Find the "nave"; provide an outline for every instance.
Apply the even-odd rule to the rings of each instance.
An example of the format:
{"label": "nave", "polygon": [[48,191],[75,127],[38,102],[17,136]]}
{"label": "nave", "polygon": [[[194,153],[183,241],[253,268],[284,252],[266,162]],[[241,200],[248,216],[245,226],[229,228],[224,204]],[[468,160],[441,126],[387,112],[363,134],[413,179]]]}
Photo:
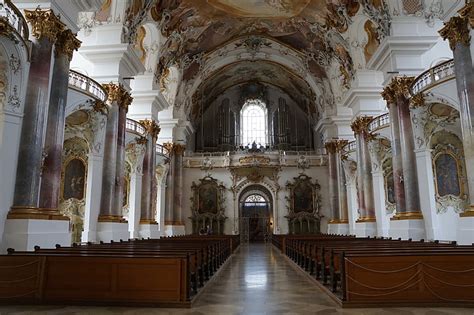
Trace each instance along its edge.
{"label": "nave", "polygon": [[172,309],[109,307],[50,306],[16,306],[0,307],[0,314],[46,314],[50,315],[67,314],[73,315],[78,314],[206,314],[343,314],[404,314],[408,315],[415,314],[435,315],[454,314],[474,314],[474,309],[450,308],[403,308],[341,309],[325,294],[309,280],[304,273],[294,268],[288,260],[277,250],[269,244],[257,243],[250,243],[250,245],[242,245],[221,269],[205,289],[191,309]]}

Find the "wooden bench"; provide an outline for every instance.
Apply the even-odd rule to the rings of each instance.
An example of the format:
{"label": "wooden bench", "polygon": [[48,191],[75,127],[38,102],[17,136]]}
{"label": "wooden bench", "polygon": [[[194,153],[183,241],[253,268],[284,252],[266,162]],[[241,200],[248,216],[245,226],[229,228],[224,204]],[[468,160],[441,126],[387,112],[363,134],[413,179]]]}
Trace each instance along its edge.
{"label": "wooden bench", "polygon": [[[449,243],[393,240],[386,238],[359,238],[324,235],[317,236],[289,237],[285,239],[285,254],[315,279],[320,286],[343,306],[352,307],[366,307],[382,305],[393,306],[420,306],[429,305],[452,306],[474,306],[474,246],[460,246],[453,242]],[[280,237],[276,246],[280,247],[285,237]]]}
{"label": "wooden bench", "polygon": [[182,237],[125,241],[97,244],[75,245],[71,247],[63,247],[59,246],[55,249],[43,249],[36,247],[34,252],[20,252],[9,249],[9,254],[0,256],[0,303],[70,304],[184,307],[190,307],[193,299],[198,291],[234,251],[237,243],[235,236],[203,237]]}

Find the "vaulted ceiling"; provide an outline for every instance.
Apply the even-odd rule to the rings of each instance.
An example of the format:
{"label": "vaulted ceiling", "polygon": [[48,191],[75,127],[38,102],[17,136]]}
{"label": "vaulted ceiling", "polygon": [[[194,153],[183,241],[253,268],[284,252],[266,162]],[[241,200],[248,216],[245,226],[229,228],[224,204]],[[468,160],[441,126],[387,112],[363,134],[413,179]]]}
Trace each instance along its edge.
{"label": "vaulted ceiling", "polygon": [[[386,16],[384,0],[158,0],[151,10],[151,15],[158,24],[163,34],[167,39],[162,47],[156,73],[163,74],[171,66],[177,66],[181,71],[183,77],[178,90],[177,103],[184,104],[184,111],[189,117],[195,106],[203,106],[230,87],[250,81],[256,81],[276,86],[292,95],[297,103],[313,104],[314,110],[322,111],[315,104],[330,102],[330,97],[325,96],[323,101],[318,101],[318,95],[325,93],[332,94],[330,80],[335,77],[340,77],[342,87],[347,88],[354,72],[354,66],[350,51],[350,46],[345,35],[352,22],[353,17],[361,12],[370,17]],[[387,24],[377,24],[377,31],[381,34],[387,31]],[[235,54],[231,57],[233,50],[246,49],[246,53]],[[228,43],[235,43],[230,49]]]}

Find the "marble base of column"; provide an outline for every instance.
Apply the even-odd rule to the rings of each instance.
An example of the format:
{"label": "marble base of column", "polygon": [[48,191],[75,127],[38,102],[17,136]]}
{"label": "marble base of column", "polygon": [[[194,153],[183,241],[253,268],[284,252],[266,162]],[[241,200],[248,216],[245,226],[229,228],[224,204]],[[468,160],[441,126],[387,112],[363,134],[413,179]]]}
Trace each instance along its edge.
{"label": "marble base of column", "polygon": [[329,222],[328,225],[328,233],[331,234],[344,235],[348,235],[349,233],[349,226],[348,221],[342,222],[344,221],[341,221],[337,222]]}
{"label": "marble base of column", "polygon": [[464,216],[459,218],[457,230],[457,236],[456,241],[461,245],[470,245],[474,243],[474,216]]}
{"label": "marble base of column", "polygon": [[56,243],[62,246],[71,246],[71,234],[69,228],[69,220],[55,220],[33,219],[15,219],[6,221],[4,236],[4,249],[11,248],[20,251],[30,251],[34,250],[34,246],[39,246],[42,248],[55,248]]}
{"label": "marble base of column", "polygon": [[370,236],[372,237],[377,235],[377,227],[376,223],[374,219],[364,219],[369,221],[363,221],[363,219],[356,220],[354,234],[358,237],[366,237]]}
{"label": "marble base of column", "polygon": [[184,235],[186,234],[184,225],[169,225],[165,223],[165,227],[164,234],[167,236],[180,235]]}
{"label": "marble base of column", "polygon": [[398,220],[390,220],[390,228],[389,233],[390,237],[395,239],[397,238],[419,240],[425,238],[425,234],[424,219],[400,219]]}
{"label": "marble base of column", "polygon": [[52,209],[35,207],[19,206],[12,206],[10,211],[7,216],[7,220],[22,219],[49,220],[64,221],[69,221],[69,218],[60,213],[57,209]]}
{"label": "marble base of column", "polygon": [[97,235],[98,241],[108,242],[112,241],[117,242],[121,240],[126,241],[129,239],[128,223],[111,222],[111,221],[107,222],[99,221],[97,227]]}
{"label": "marble base of column", "polygon": [[148,224],[144,223],[140,223],[139,230],[139,237],[141,238],[145,238],[145,239],[149,238],[153,239],[160,238],[161,234],[162,234],[159,228],[159,226],[155,221],[154,223],[150,223]]}

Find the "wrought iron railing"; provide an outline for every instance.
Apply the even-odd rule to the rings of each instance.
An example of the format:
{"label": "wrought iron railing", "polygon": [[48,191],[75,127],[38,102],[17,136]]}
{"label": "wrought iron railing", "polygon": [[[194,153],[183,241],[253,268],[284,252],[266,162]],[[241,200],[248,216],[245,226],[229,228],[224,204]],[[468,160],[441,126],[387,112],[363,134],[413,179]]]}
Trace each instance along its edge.
{"label": "wrought iron railing", "polygon": [[389,113],[384,113],[386,114],[383,114],[374,118],[373,119],[369,124],[369,131],[372,132],[382,128],[386,127],[390,125],[390,118]]}
{"label": "wrought iron railing", "polygon": [[127,118],[126,121],[126,127],[127,131],[130,131],[137,134],[141,136],[145,136],[146,134],[146,128],[140,123],[139,122],[129,118]]}
{"label": "wrought iron railing", "polygon": [[107,94],[105,90],[102,85],[87,76],[73,70],[69,70],[69,86],[78,89],[87,93],[93,97],[101,101],[105,102],[107,99]]}
{"label": "wrought iron railing", "polygon": [[415,95],[441,83],[453,79],[455,76],[454,61],[452,59],[441,63],[429,69],[416,77],[410,88],[410,94]]}
{"label": "wrought iron railing", "polygon": [[29,32],[28,25],[20,10],[9,0],[0,0],[0,18],[6,21],[24,40],[28,40],[29,36]]}
{"label": "wrought iron railing", "polygon": [[168,158],[170,157],[170,153],[168,149],[166,149],[163,145],[159,144],[156,144],[156,151],[157,155],[159,155]]}

